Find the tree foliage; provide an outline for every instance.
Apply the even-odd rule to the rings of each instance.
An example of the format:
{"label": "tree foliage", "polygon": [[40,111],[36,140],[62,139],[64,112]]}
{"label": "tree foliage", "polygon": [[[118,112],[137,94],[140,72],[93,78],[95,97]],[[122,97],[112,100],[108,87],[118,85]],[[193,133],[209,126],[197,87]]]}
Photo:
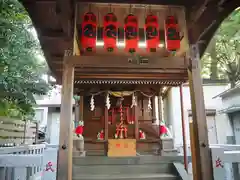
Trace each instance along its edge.
{"label": "tree foliage", "polygon": [[48,69],[46,62],[41,60],[42,52],[36,36],[34,36],[34,29],[27,13],[21,4],[16,0],[0,0],[0,115],[13,116],[21,116],[33,113],[33,106],[35,103],[34,94],[46,94],[50,88],[50,87],[42,77],[45,72],[46,74]]}
{"label": "tree foliage", "polygon": [[215,34],[210,43],[202,59],[203,61],[203,73],[202,71],[204,77],[210,77],[211,79],[224,78],[229,80],[231,84],[231,87],[233,87],[239,82],[240,78],[240,43],[239,45],[240,39],[240,9],[236,9],[228,18],[226,18]]}

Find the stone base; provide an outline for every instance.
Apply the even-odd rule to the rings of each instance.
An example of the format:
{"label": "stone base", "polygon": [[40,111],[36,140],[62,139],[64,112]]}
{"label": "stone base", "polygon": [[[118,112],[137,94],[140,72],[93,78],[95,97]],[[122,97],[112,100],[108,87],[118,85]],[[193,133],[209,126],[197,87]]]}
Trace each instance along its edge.
{"label": "stone base", "polygon": [[81,152],[77,151],[73,151],[73,156],[84,157],[86,156],[86,151]]}
{"label": "stone base", "polygon": [[74,139],[73,142],[73,151],[81,153],[85,152],[84,151],[84,139]]}
{"label": "stone base", "polygon": [[169,149],[167,150],[161,150],[161,156],[177,156],[178,154],[178,153],[177,149]]}
{"label": "stone base", "polygon": [[162,138],[161,141],[161,147],[162,145],[161,149],[164,150],[169,150],[170,148],[170,150],[174,149],[174,145],[173,138]]}

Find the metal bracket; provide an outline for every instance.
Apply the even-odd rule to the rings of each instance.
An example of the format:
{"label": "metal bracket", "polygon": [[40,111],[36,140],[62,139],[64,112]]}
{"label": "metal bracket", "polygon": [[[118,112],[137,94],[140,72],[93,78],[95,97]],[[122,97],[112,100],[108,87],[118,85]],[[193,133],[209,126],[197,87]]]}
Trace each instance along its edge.
{"label": "metal bracket", "polygon": [[193,59],[189,59],[191,60],[191,67],[192,69],[196,69],[198,66],[198,61]]}
{"label": "metal bracket", "polygon": [[132,64],[143,65],[144,64],[148,64],[149,63],[149,59],[141,56],[134,56],[130,58],[128,58],[128,62]]}
{"label": "metal bracket", "polygon": [[73,53],[72,50],[65,50],[64,52],[64,56],[72,56]]}

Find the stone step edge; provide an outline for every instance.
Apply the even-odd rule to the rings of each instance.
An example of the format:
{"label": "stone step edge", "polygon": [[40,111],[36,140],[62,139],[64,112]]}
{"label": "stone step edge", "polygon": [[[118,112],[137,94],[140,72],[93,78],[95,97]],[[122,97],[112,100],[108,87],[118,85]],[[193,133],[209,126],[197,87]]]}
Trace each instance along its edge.
{"label": "stone step edge", "polygon": [[130,174],[126,175],[121,174],[115,175],[117,174],[103,175],[90,175],[82,176],[84,175],[77,176],[73,176],[73,180],[76,179],[90,179],[88,180],[93,179],[106,180],[110,179],[108,180],[115,179],[143,179],[150,178],[148,179],[153,178],[171,178],[169,177],[173,178],[178,176],[166,173],[158,173],[156,174],[146,174],[132,175]]}

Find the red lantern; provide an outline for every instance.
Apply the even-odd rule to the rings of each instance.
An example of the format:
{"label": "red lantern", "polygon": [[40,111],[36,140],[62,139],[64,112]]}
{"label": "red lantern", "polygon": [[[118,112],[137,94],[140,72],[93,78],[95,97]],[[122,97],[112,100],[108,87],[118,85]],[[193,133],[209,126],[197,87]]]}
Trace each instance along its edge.
{"label": "red lantern", "polygon": [[147,51],[150,52],[156,52],[157,48],[159,44],[159,27],[158,20],[157,16],[153,15],[149,15],[146,17],[145,24],[145,29],[146,39]]}
{"label": "red lantern", "polygon": [[131,14],[125,18],[124,30],[125,42],[125,50],[128,52],[133,53],[137,51],[138,45],[138,38],[139,40],[138,33],[138,22],[137,17]]}
{"label": "red lantern", "polygon": [[104,47],[108,52],[112,52],[116,49],[117,39],[117,34],[118,30],[117,23],[117,19],[116,15],[112,13],[108,13],[105,17],[104,15],[104,21],[103,26],[104,24],[103,35]]}
{"label": "red lantern", "polygon": [[177,21],[174,16],[168,16],[166,20],[165,21],[165,38],[166,48],[170,51],[175,51],[179,49],[180,49],[180,42],[179,29]]}
{"label": "red lantern", "polygon": [[82,45],[84,51],[92,52],[96,51],[96,44],[97,28],[96,16],[91,12],[89,12],[85,14],[83,18],[82,27],[81,45]]}

